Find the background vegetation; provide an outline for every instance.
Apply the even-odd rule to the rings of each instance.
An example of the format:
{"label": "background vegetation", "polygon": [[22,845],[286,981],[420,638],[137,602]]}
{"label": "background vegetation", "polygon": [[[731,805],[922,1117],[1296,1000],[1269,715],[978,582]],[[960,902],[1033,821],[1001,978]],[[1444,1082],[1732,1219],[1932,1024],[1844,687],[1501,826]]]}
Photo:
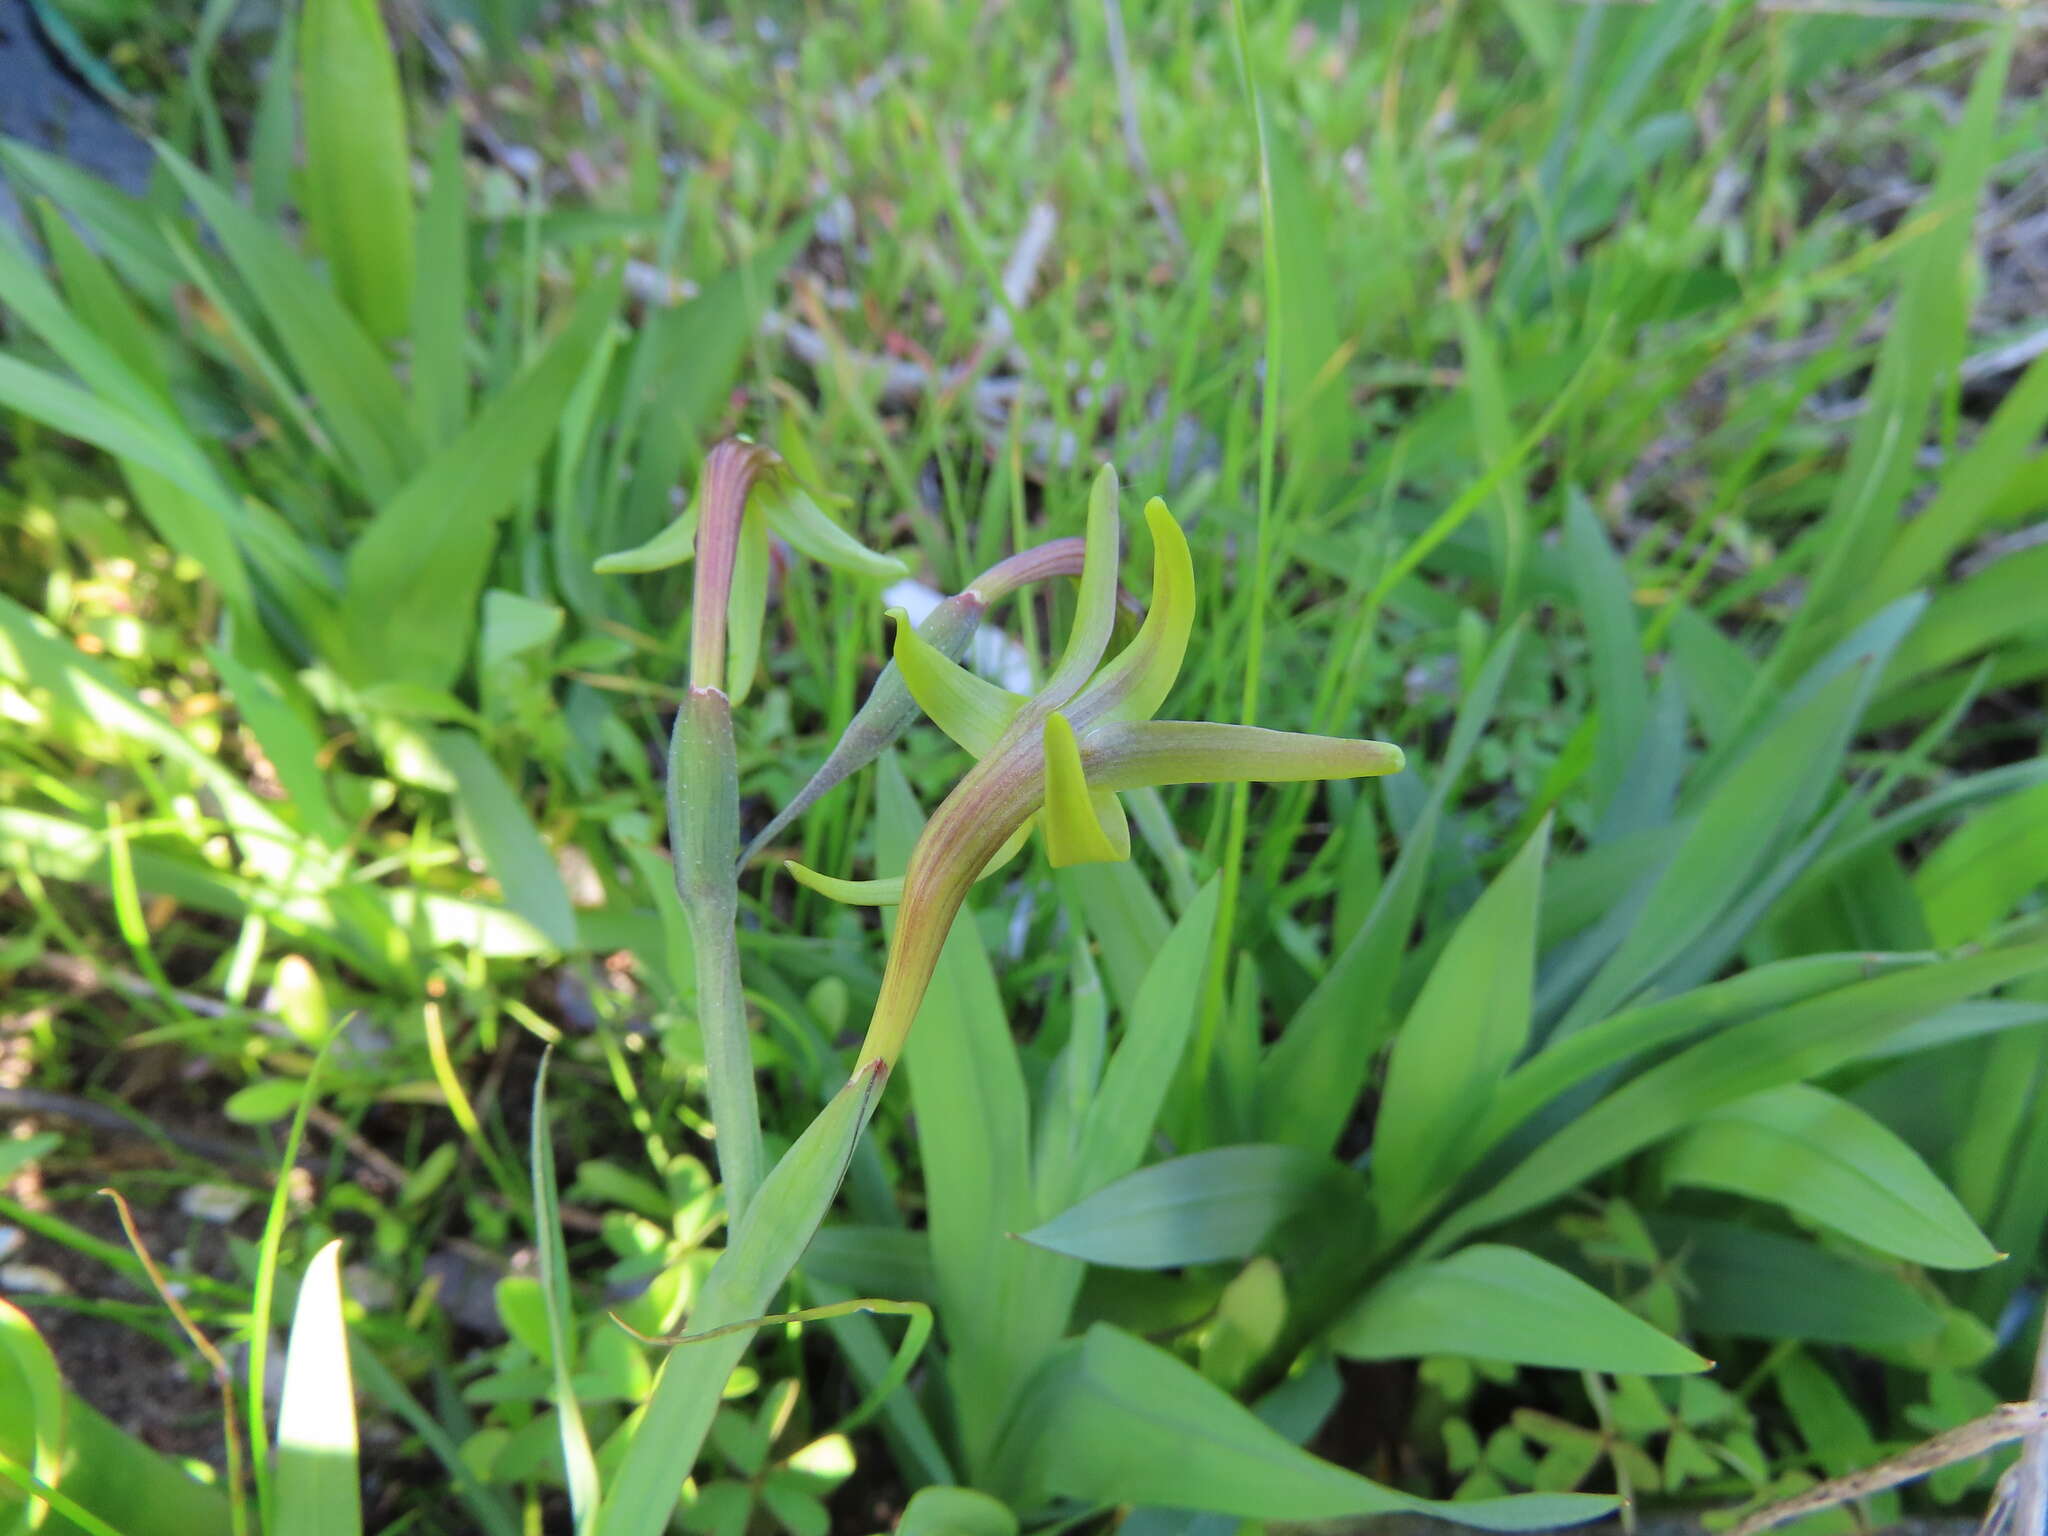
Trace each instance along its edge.
{"label": "background vegetation", "polygon": [[[0,244],[0,1112],[0,1277],[21,1404],[68,1385],[101,1411],[0,1408],[0,1454],[132,1533],[224,1519],[121,1432],[228,1477],[217,1374],[231,1385],[267,1530],[330,1469],[265,1456],[292,1302],[330,1370],[345,1315],[361,1407],[361,1510],[373,1530],[566,1530],[578,1434],[610,1480],[664,1350],[629,1336],[677,1329],[725,1241],[688,927],[673,899],[661,809],[667,733],[687,665],[691,568],[600,576],[594,564],[669,527],[713,442],[740,430],[783,452],[843,526],[943,594],[1018,547],[1079,533],[1100,462],[1187,527],[1201,617],[1167,714],[1400,742],[1409,771],[1356,785],[1168,789],[1131,796],[1135,862],[1053,871],[1034,853],[981,886],[790,1308],[884,1296],[932,1311],[775,1324],[731,1379],[679,1518],[700,1531],[1007,1530],[1073,1520],[1157,1532],[1375,1508],[1333,1465],[1430,1497],[1583,1490],[1727,1507],[1765,1501],[2028,1394],[2048,1225],[2048,771],[2039,762],[2048,656],[2048,332],[2048,46],[2030,14],[1919,6],[1910,20],[1767,4],[1324,6],[1168,6],[540,7],[504,0],[390,13],[365,6],[46,4],[42,36],[155,143],[146,178],[116,187],[49,142],[0,145],[24,225]],[[739,943],[770,1160],[843,1082],[881,968],[882,927],[783,876],[775,854],[839,876],[896,869],[963,758],[926,725],[783,832],[740,882]],[[763,827],[837,741],[888,655],[883,571],[776,544],[757,659],[733,680],[743,832]],[[1030,676],[1068,627],[1070,588],[1048,583],[990,616],[984,664]],[[1201,1403],[1132,1474],[1089,1461],[1150,1400]],[[96,1190],[111,1184],[217,1360],[194,1351]],[[2003,1462],[1950,1467],[1910,1499],[1979,1509]],[[1234,1451],[1202,1485],[1183,1463],[1197,1432]],[[1888,1517],[1891,1495],[1811,1528]]]}

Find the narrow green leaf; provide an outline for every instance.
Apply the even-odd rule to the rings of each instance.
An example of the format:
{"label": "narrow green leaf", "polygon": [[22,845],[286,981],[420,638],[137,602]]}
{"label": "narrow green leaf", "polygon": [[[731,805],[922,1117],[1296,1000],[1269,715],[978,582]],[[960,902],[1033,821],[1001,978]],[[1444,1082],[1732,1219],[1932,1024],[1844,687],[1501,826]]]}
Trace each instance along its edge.
{"label": "narrow green leaf", "polygon": [[[947,1372],[958,1411],[965,1466],[974,1479],[1001,1434],[1011,1403],[1063,1332],[1083,1268],[1072,1261],[1014,1242],[1004,1234],[1033,1225],[1039,1216],[1029,1168],[1030,1120],[1025,1081],[994,974],[975,925],[964,913],[949,932],[904,1054],[921,1162],[925,1170],[929,1237],[939,1309],[949,1333]],[[877,778],[876,867],[901,871],[923,823],[894,755],[884,753]]]}
{"label": "narrow green leaf", "polygon": [[1895,955],[1845,953],[1807,956],[1752,968],[1725,980],[1621,1012],[1545,1048],[1515,1071],[1497,1094],[1477,1141],[1485,1148],[1569,1090],[1610,1071],[1720,1027],[1807,1000],[1896,969],[1931,963],[1933,954]]}
{"label": "narrow green leaf", "polygon": [[279,12],[274,39],[263,70],[247,150],[251,206],[261,218],[276,219],[282,214],[289,196],[289,185],[297,143],[295,73],[297,14],[289,7]]}
{"label": "narrow green leaf", "polygon": [[342,1242],[337,1238],[315,1254],[301,1286],[289,1340],[278,1423],[275,1493],[278,1529],[299,1536],[361,1536],[362,1518],[354,1389],[342,1305],[339,1257]]}
{"label": "narrow green leaf", "polygon": [[457,814],[484,862],[498,882],[510,907],[528,920],[558,949],[565,952],[576,947],[576,918],[558,868],[520,798],[476,738],[465,732],[441,729],[433,737],[435,752],[458,783]]}
{"label": "narrow green leaf", "polygon": [[460,118],[450,112],[434,147],[419,233],[417,277],[412,286],[411,347],[411,411],[416,434],[431,453],[454,440],[469,416],[469,380],[466,354],[469,295],[467,212]]}
{"label": "narrow green leaf", "polygon": [[1083,865],[1054,872],[1063,899],[1081,910],[1087,930],[1099,947],[1098,957],[1114,1003],[1122,1009],[1132,1010],[1172,925],[1172,919],[1143,871],[1131,860],[1111,864]]}
{"label": "narrow green leaf", "polygon": [[356,478],[373,502],[392,496],[416,464],[421,453],[390,365],[347,307],[272,227],[259,219],[223,187],[164,145],[158,149],[179,185],[212,228],[223,252],[255,297]]}
{"label": "narrow green leaf", "polygon": [[1021,1236],[1023,1241],[1094,1264],[1131,1269],[1163,1269],[1246,1258],[1257,1252],[1274,1228],[1313,1205],[1338,1169],[1327,1157],[1285,1145],[1244,1145],[1211,1149],[1155,1164],[1116,1180]]}
{"label": "narrow green leaf", "polygon": [[1016,1515],[1004,1503],[980,1491],[963,1487],[933,1486],[920,1489],[912,1496],[896,1527],[896,1536],[1015,1536],[1019,1529]]}
{"label": "narrow green leaf", "polygon": [[39,204],[39,225],[53,265],[62,282],[65,297],[80,320],[118,356],[134,379],[159,401],[169,402],[170,388],[160,336],[116,280],[107,266],[51,203]]}
{"label": "narrow green leaf", "polygon": [[37,333],[99,400],[93,401],[74,384],[0,354],[0,400],[70,436],[99,445],[123,460],[145,510],[166,541],[206,569],[228,602],[244,614],[253,613],[253,597],[235,541],[245,525],[243,509],[169,405],[167,379],[140,318],[99,262],[59,220],[52,248],[63,262],[69,297],[60,297],[10,233],[0,232],[0,299],[23,325]]}
{"label": "narrow green leaf", "polygon": [[1744,700],[1750,695],[1759,671],[1756,662],[1712,621],[1688,607],[1680,609],[1669,627],[1670,650],[1691,711],[1708,743],[1717,749],[1726,745],[1739,725]]}
{"label": "narrow green leaf", "polygon": [[597,1466],[571,1379],[575,1364],[572,1344],[574,1320],[562,1229],[550,1122],[546,1102],[546,1079],[553,1047],[544,1053],[535,1081],[530,1152],[532,1175],[534,1228],[550,1358],[554,1373],[554,1401],[560,1426],[562,1452],[575,1532],[581,1536],[594,1528],[600,1500]]}
{"label": "narrow green leaf", "polygon": [[1886,1349],[1927,1339],[1942,1327],[1943,1311],[1903,1278],[1795,1238],[1728,1222],[1652,1216],[1649,1225],[1661,1252],[1679,1255],[1680,1272],[1688,1289],[1687,1314],[1690,1324],[1706,1335]]}
{"label": "narrow green leaf", "polygon": [[1702,1118],[1668,1147],[1661,1164],[1665,1178],[1674,1184],[1716,1189],[1778,1204],[1884,1252],[1938,1268],[1979,1268],[2001,1257],[1959,1203],[1910,1146],[1863,1110],[1817,1088],[1795,1083],[1742,1100]]}
{"label": "narrow green leaf", "polygon": [[587,290],[561,331],[534,362],[381,508],[348,553],[349,631],[359,667],[379,681],[400,680],[445,687],[459,677],[477,626],[477,601],[495,545],[498,524],[541,461],[590,352],[611,322],[617,295],[617,281],[608,279]]}
{"label": "narrow green leaf", "polygon": [[318,761],[322,742],[300,712],[299,703],[277,678],[257,671],[221,647],[208,647],[206,653],[226,686],[238,715],[256,737],[306,832],[336,850],[348,842],[349,828],[335,809],[328,788],[332,776]]}
{"label": "narrow green leaf", "polygon": [[1416,1498],[1371,1481],[1304,1452],[1173,1355],[1106,1324],[1097,1324],[1041,1376],[1018,1416],[990,1485],[1026,1508],[1062,1495],[1092,1504],[1156,1504],[1267,1521],[1330,1520],[1404,1510],[1487,1530],[1530,1531],[1597,1518],[1615,1508],[1614,1499],[1567,1493],[1451,1502]]}
{"label": "narrow green leaf", "polygon": [[1263,1136],[1323,1152],[1333,1146],[1351,1117],[1380,1045],[1395,1022],[1390,1004],[1423,895],[1429,883],[1442,807],[1459,783],[1494,712],[1518,650],[1523,628],[1519,623],[1506,629],[1494,644],[1464,700],[1425,809],[1415,823],[1363,929],[1338,954],[1267,1057],[1259,1097]]}
{"label": "narrow green leaf", "polygon": [[1970,942],[1999,922],[2022,900],[2048,880],[2048,784],[2022,791],[1978,812],[1946,838],[1923,862],[1913,877],[1913,885],[1936,942],[1950,946]]}
{"label": "narrow green leaf", "polygon": [[1197,1020],[1206,955],[1211,944],[1220,903],[1220,879],[1211,879],[1156,949],[1129,1011],[1122,1039],[1110,1058],[1085,1121],[1077,1168],[1080,1191],[1088,1193],[1133,1170],[1142,1158]]}
{"label": "narrow green leaf", "polygon": [[159,311],[170,310],[182,275],[163,238],[159,212],[148,203],[87,172],[68,159],[12,138],[0,138],[0,162],[18,182],[36,187],[80,223],[127,281]]}
{"label": "narrow green leaf", "polygon": [[1330,1333],[1330,1347],[1349,1358],[1382,1360],[1449,1354],[1553,1368],[1639,1374],[1671,1374],[1707,1370],[1711,1364],[1568,1272],[1519,1248],[1481,1243],[1441,1259],[1406,1266],[1368,1291]]}
{"label": "narrow green leaf", "polygon": [[1339,317],[1338,297],[1378,292],[1373,284],[1334,278],[1331,244],[1322,212],[1327,202],[1318,196],[1301,146],[1285,117],[1261,112],[1260,157],[1271,229],[1266,247],[1273,269],[1265,294],[1279,312],[1268,320],[1269,357],[1279,372],[1277,402],[1286,439],[1291,493],[1343,472],[1348,457],[1350,404],[1342,363],[1354,333]]}
{"label": "narrow green leaf", "polygon": [[305,146],[304,201],[309,231],[328,261],[338,293],[372,336],[387,340],[403,333],[410,318],[414,273],[414,219],[405,115],[394,50],[375,0],[306,0],[300,19],[300,76]]}
{"label": "narrow green leaf", "polygon": [[[1515,447],[1512,416],[1495,341],[1468,290],[1458,284],[1450,297],[1458,328],[1466,394],[1471,403],[1478,462],[1491,465],[1510,461]],[[1502,477],[1494,491],[1490,530],[1504,616],[1513,616],[1519,603],[1529,519],[1526,496],[1520,478],[1512,474]]]}
{"label": "narrow green leaf", "polygon": [[1469,1164],[1474,1130],[1490,1108],[1492,1096],[1528,1043],[1532,1016],[1537,915],[1550,827],[1547,820],[1452,932],[1393,1044],[1373,1144],[1375,1197],[1388,1231],[1400,1231]]}
{"label": "narrow green leaf", "polygon": [[2043,465],[2035,449],[2048,422],[2048,356],[2037,359],[1999,404],[1989,423],[1965,453],[1946,469],[1931,501],[1895,533],[1867,587],[1857,595],[1847,611],[1859,620],[1913,589],[1934,583],[1954,555],[1989,522],[2000,507],[2001,496]]}
{"label": "narrow green leaf", "polygon": [[[64,1473],[66,1401],[62,1380],[54,1357],[28,1316],[0,1297],[0,1458],[17,1462],[49,1486],[61,1481]],[[40,1519],[41,1511],[30,1505],[29,1516]]]}
{"label": "narrow green leaf", "polygon": [[1604,815],[1613,811],[1615,795],[1648,725],[1650,701],[1634,607],[1626,572],[1587,500],[1574,487],[1568,497],[1565,525],[1565,550],[1570,575],[1591,648],[1594,698],[1597,710],[1596,745],[1590,775],[1594,807]]}
{"label": "narrow green leaf", "polygon": [[1815,627],[1853,605],[1866,589],[1890,542],[1877,534],[1892,521],[1908,486],[1930,407],[1938,389],[1950,387],[1967,337],[1967,288],[1960,275],[1970,252],[1975,211],[1995,158],[1999,110],[2014,43],[2013,29],[1998,30],[1943,157],[1941,169],[1922,215],[1931,225],[1912,250],[1893,317],[1835,496],[1812,538],[1817,550],[1813,580],[1778,655],[1791,662],[1812,651],[1809,635],[1829,633]]}
{"label": "narrow green leaf", "polygon": [[1611,1011],[1680,958],[1748,891],[1767,865],[1797,833],[1831,782],[1870,682],[1866,669],[1840,675],[1762,738],[1713,789],[1616,950],[1587,985],[1555,1032],[1560,1039]]}
{"label": "narrow green leaf", "polygon": [[2037,943],[1959,958],[1862,983],[1737,1024],[1653,1067],[1611,1094],[1540,1146],[1486,1193],[1457,1211],[1432,1239],[1436,1246],[1538,1206],[1704,1115],[1761,1091],[1820,1075],[1880,1046],[1894,1034],[1941,1007],[2048,968],[2048,943]]}
{"label": "narrow green leaf", "polygon": [[[276,1281],[292,1183],[289,1174],[296,1166],[307,1120],[315,1102],[330,1036],[321,1002],[321,1018],[304,1020],[311,1028],[296,1030],[303,1042],[319,1047],[302,1086],[280,1159],[281,1173],[275,1182],[258,1246],[251,1302],[247,1389],[251,1460],[254,1470],[258,1509],[266,1529],[275,1522],[274,1479],[265,1402]],[[287,989],[294,972],[302,973],[302,983],[317,989],[320,985],[317,974],[301,958],[295,966],[279,964],[279,989]]]}
{"label": "narrow green leaf", "polygon": [[1903,642],[1882,686],[1891,693],[1978,655],[2013,647],[2016,641],[2048,635],[2048,615],[2043,612],[2039,594],[2048,587],[2048,547],[2037,545],[2007,554],[1965,579],[1944,582],[1920,623]]}

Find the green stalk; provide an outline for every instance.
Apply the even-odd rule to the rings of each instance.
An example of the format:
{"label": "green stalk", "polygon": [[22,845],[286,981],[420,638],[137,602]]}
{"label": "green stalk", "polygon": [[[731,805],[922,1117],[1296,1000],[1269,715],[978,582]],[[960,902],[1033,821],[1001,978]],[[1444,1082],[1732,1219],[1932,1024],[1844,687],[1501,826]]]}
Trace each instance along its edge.
{"label": "green stalk", "polygon": [[738,828],[737,761],[726,675],[728,614],[742,518],[764,456],[751,444],[730,440],[717,444],[707,457],[700,484],[689,691],[673,725],[666,784],[667,810],[676,886],[693,939],[697,1015],[704,1047],[720,1177],[725,1189],[729,1221],[737,1226],[761,1181],[762,1139],[736,934]]}
{"label": "green stalk", "polygon": [[695,959],[697,1012],[703,1039],[718,1162],[732,1222],[744,1214],[761,1179],[762,1141],[736,934],[737,894],[735,875],[739,822],[736,754],[729,700],[720,689],[693,684],[674,722],[667,782],[667,809],[677,888],[691,933]]}

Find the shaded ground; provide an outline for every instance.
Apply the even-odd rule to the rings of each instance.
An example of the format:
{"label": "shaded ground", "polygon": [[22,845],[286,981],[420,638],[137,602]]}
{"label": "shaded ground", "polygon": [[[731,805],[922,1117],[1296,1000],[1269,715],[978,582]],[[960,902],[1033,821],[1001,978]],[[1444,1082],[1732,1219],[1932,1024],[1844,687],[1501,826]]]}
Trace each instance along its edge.
{"label": "shaded ground", "polygon": [[[152,152],[142,138],[66,67],[38,27],[27,0],[0,0],[0,132],[60,154],[81,168],[133,191],[147,182]],[[0,220],[20,226],[24,214],[5,178],[0,176]]]}

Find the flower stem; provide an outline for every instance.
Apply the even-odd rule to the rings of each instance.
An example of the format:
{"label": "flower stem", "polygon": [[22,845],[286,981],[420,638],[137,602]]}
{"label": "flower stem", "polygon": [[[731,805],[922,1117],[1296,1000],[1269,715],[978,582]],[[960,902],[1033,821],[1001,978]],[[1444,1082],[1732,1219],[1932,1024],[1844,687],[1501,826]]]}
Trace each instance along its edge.
{"label": "flower stem", "polygon": [[744,1213],[762,1176],[762,1141],[736,934],[737,895],[735,873],[739,823],[736,756],[729,700],[718,688],[693,685],[676,717],[670,752],[667,785],[668,817],[677,888],[691,932],[695,961],[697,1014],[703,1041],[720,1176],[726,1191],[729,1219],[736,1223]]}

